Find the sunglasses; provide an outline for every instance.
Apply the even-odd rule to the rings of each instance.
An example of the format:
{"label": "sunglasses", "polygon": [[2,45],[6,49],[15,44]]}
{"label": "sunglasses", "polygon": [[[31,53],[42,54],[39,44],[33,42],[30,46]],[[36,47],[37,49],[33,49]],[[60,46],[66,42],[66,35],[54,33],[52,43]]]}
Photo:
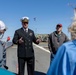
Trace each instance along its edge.
{"label": "sunglasses", "polygon": [[3,30],[6,31],[6,29]]}
{"label": "sunglasses", "polygon": [[24,24],[28,24],[28,22],[21,22]]}

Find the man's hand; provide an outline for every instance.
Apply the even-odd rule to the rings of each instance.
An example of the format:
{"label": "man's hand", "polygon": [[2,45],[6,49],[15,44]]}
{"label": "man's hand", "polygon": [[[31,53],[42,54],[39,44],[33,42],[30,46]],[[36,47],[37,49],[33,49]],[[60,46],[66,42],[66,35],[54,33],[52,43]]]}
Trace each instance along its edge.
{"label": "man's hand", "polygon": [[22,37],[18,40],[19,44],[20,44],[24,42],[22,39],[24,38]]}
{"label": "man's hand", "polygon": [[39,39],[37,39],[36,42],[39,43],[42,41]]}

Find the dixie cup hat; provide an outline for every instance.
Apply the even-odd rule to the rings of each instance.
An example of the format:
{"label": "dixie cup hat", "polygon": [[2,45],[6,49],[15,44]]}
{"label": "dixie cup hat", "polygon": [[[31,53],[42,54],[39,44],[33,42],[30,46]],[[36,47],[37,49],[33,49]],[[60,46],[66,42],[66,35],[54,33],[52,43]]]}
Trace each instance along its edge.
{"label": "dixie cup hat", "polygon": [[0,30],[5,30],[6,32],[6,27],[4,23],[2,22],[4,21],[0,21]]}

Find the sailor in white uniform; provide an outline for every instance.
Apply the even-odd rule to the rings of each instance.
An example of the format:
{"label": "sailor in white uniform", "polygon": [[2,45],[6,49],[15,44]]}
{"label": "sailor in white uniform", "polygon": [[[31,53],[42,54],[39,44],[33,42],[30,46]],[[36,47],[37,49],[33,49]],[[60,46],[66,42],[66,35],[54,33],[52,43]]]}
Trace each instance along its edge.
{"label": "sailor in white uniform", "polygon": [[0,68],[3,68],[8,69],[8,67],[6,65],[6,53],[5,44],[2,40],[4,34],[6,30],[6,27],[4,23],[2,22],[4,21],[0,21]]}

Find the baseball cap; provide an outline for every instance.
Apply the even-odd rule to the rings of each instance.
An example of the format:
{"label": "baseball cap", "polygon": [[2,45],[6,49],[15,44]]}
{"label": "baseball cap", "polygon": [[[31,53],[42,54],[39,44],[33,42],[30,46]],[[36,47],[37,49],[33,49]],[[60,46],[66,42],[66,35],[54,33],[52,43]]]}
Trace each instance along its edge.
{"label": "baseball cap", "polygon": [[62,24],[57,24],[56,28],[57,27],[62,27]]}

